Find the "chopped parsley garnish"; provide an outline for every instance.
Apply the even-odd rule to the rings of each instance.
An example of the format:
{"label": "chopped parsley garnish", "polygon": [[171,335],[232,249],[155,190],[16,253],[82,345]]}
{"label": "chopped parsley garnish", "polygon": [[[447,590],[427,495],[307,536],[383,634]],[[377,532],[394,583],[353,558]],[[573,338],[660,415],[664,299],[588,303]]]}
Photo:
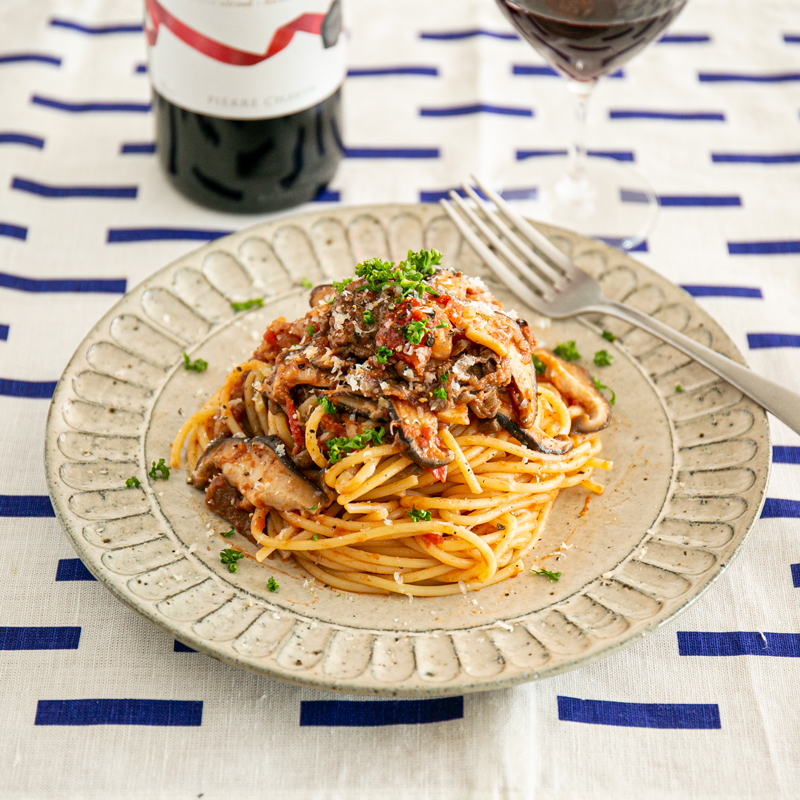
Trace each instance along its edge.
{"label": "chopped parsley garnish", "polygon": [[306,330],[306,335],[310,338],[314,335],[315,331],[315,327],[313,324],[309,324],[309,325]]}
{"label": "chopped parsley garnish", "polygon": [[546,371],[546,366],[536,355],[532,355],[532,362],[536,372],[536,376],[541,375]]}
{"label": "chopped parsley garnish", "polygon": [[613,358],[608,352],[608,351],[604,349],[596,352],[593,359],[595,366],[602,367],[611,365]]}
{"label": "chopped parsley garnish", "polygon": [[183,355],[184,363],[184,367],[186,370],[190,370],[198,372],[204,372],[208,367],[208,363],[204,360],[199,358],[193,361],[189,357],[184,351]]}
{"label": "chopped parsley garnish", "polygon": [[316,511],[319,507],[320,504],[319,503],[307,508],[306,510],[310,512],[312,512]]}
{"label": "chopped parsley garnish", "polygon": [[407,259],[397,264],[377,258],[368,259],[355,267],[355,272],[358,277],[364,278],[367,288],[380,293],[387,286],[398,287],[403,297],[415,294],[421,297],[425,291],[437,297],[437,292],[423,282],[435,273],[434,266],[441,263],[442,254],[432,249],[416,252],[408,250]]}
{"label": "chopped parsley garnish", "polygon": [[151,469],[148,474],[152,480],[160,479],[167,480],[170,475],[170,467],[166,466],[163,458],[160,458],[157,464],[154,460],[152,463]]}
{"label": "chopped parsley garnish", "polygon": [[126,480],[126,488],[140,488],[140,482],[138,478],[134,476]]}
{"label": "chopped parsley garnish", "polygon": [[576,344],[574,340],[569,341],[558,345],[553,349],[555,355],[567,361],[571,361],[579,359],[581,357],[576,347]]}
{"label": "chopped parsley garnish", "polygon": [[425,321],[414,321],[406,326],[404,330],[404,337],[406,341],[414,345],[420,345],[423,341],[428,330]]}
{"label": "chopped parsley garnish", "polygon": [[371,310],[368,309],[363,312],[363,320],[365,324],[371,325],[375,323],[374,315]]}
{"label": "chopped parsley garnish", "polygon": [[440,377],[440,382],[444,383],[448,381],[450,374],[449,372],[443,372]]}
{"label": "chopped parsley garnish", "polygon": [[422,509],[417,509],[413,506],[411,510],[406,512],[407,516],[409,516],[413,522],[431,521],[431,515],[430,511]]}
{"label": "chopped parsley garnish", "polygon": [[321,397],[319,400],[319,404],[321,404],[323,408],[324,413],[333,415],[332,414],[336,413],[336,407],[334,403],[327,397]]}
{"label": "chopped parsley garnish", "polygon": [[257,298],[239,302],[231,302],[231,308],[236,312],[249,310],[250,308],[257,307],[262,307],[264,302],[262,298]]}
{"label": "chopped parsley garnish", "polygon": [[602,337],[608,341],[611,342],[615,341],[617,337],[611,332],[606,330],[605,329],[602,333]]}
{"label": "chopped parsley garnish", "polygon": [[531,568],[531,572],[536,575],[541,575],[549,579],[554,582],[556,582],[560,579],[562,572],[555,572],[544,569],[537,569],[534,567]]}
{"label": "chopped parsley garnish", "polygon": [[317,535],[316,533],[312,536],[311,541],[317,541],[319,537],[318,534]]}
{"label": "chopped parsley garnish", "polygon": [[433,391],[433,396],[440,399],[446,400],[448,397],[447,391],[444,387],[440,387]]}
{"label": "chopped parsley garnish", "polygon": [[333,281],[331,284],[336,291],[338,295],[348,284],[352,282],[352,278],[347,278],[340,281]]}
{"label": "chopped parsley garnish", "polygon": [[312,281],[307,277],[303,276],[301,280],[301,287],[305,289],[312,289],[313,285]]}
{"label": "chopped parsley garnish", "polygon": [[236,531],[232,526],[231,529],[227,531],[220,532],[220,535],[227,538],[234,535]]}
{"label": "chopped parsley garnish", "polygon": [[279,588],[279,582],[275,581],[274,577],[270,577],[267,583],[267,590],[270,592],[277,592]]}
{"label": "chopped parsley garnish", "polygon": [[386,346],[382,346],[377,349],[375,356],[377,362],[382,364],[386,364],[389,357],[393,356],[395,352]]}
{"label": "chopped parsley garnish", "polygon": [[385,430],[382,426],[375,428],[370,428],[355,436],[350,438],[339,437],[331,439],[326,442],[328,453],[328,459],[331,464],[336,463],[354,451],[361,450],[370,445],[379,445],[383,444],[383,438],[385,434]]}
{"label": "chopped parsley garnish", "polygon": [[598,391],[608,390],[611,394],[611,397],[609,401],[610,405],[614,405],[616,397],[615,392],[609,387],[601,383],[599,379],[595,377],[592,377],[595,386]]}
{"label": "chopped parsley garnish", "polygon": [[448,321],[445,320],[435,326],[433,326],[437,329],[442,329],[450,327]]}
{"label": "chopped parsley garnish", "polygon": [[237,572],[237,561],[244,557],[244,554],[234,549],[223,549],[220,554],[220,559],[223,564],[227,564],[229,572],[233,573]]}
{"label": "chopped parsley garnish", "polygon": [[675,386],[675,390],[677,393],[681,393],[684,392],[683,386],[679,384]]}

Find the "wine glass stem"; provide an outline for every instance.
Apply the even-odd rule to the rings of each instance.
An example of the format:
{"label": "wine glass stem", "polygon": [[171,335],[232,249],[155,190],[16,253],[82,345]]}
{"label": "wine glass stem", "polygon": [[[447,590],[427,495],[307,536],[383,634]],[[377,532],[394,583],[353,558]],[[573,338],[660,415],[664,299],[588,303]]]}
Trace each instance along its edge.
{"label": "wine glass stem", "polygon": [[586,133],[588,102],[594,88],[596,81],[577,81],[568,77],[567,82],[569,90],[574,95],[574,118],[573,137],[569,148],[567,172],[568,177],[575,183],[582,183],[585,179],[587,151],[586,150]]}

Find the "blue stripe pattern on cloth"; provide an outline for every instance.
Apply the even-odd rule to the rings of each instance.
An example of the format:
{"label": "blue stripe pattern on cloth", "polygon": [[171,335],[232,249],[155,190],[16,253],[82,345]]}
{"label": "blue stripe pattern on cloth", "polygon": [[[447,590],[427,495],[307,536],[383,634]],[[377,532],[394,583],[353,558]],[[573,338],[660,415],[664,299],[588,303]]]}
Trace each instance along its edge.
{"label": "blue stripe pattern on cloth", "polygon": [[394,67],[358,68],[352,68],[348,70],[347,77],[351,78],[356,77],[370,77],[410,75],[436,77],[440,74],[437,67],[427,66],[396,66]]}
{"label": "blue stripe pattern on cloth", "polygon": [[747,333],[748,345],[750,349],[780,348],[785,347],[800,347],[800,335],[796,334],[772,333]]}
{"label": "blue stripe pattern on cloth", "polygon": [[741,163],[764,164],[777,164],[800,163],[800,153],[772,154],[757,154],[711,153],[712,163]]}
{"label": "blue stripe pattern on cloth", "polygon": [[60,559],[58,563],[55,580],[59,582],[84,581],[96,581],[94,577],[79,558],[71,558],[69,559]]}
{"label": "blue stripe pattern on cloth", "polygon": [[49,399],[52,395],[56,386],[56,382],[45,382],[20,380],[0,378],[0,395],[5,396],[30,398]]}
{"label": "blue stripe pattern on cloth", "polygon": [[421,108],[419,114],[424,117],[452,117],[483,113],[512,116],[533,117],[534,113],[532,109],[528,108],[499,106],[480,103],[464,106],[431,108]]}
{"label": "blue stripe pattern on cloth", "polygon": [[668,34],[661,37],[657,42],[659,44],[687,44],[708,43],[711,41],[711,37],[706,34],[687,35],[675,34]]}
{"label": "blue stripe pattern on cloth", "polygon": [[719,73],[699,73],[698,78],[700,82],[741,82],[764,83],[780,83],[800,81],[800,73],[786,73],[759,75],[753,74]]}
{"label": "blue stripe pattern on cloth", "polygon": [[122,143],[120,150],[120,154],[138,154],[142,153],[151,154],[156,152],[156,146],[154,142],[145,142],[143,143]]}
{"label": "blue stripe pattern on cloth", "polygon": [[761,514],[761,518],[800,518],[800,500],[796,500],[779,498],[767,498],[764,504]]}
{"label": "blue stripe pattern on cloth", "polygon": [[742,202],[740,196],[697,196],[659,195],[658,198],[659,205],[663,207],[722,207],[741,206]]}
{"label": "blue stripe pattern on cloth", "polygon": [[[466,192],[460,187],[453,187],[452,189],[438,190],[422,190],[419,194],[420,202],[427,203],[435,203],[442,199],[448,198],[450,191],[456,191],[459,196],[466,198],[467,196]],[[520,197],[525,196],[529,196],[532,192],[535,197],[535,188],[530,189],[505,190],[500,194],[506,199],[515,199],[515,193]],[[473,187],[479,195],[484,199],[488,199],[477,187]]]}
{"label": "blue stripe pattern on cloth", "polygon": [[753,287],[728,286],[692,285],[684,284],[680,286],[693,297],[725,297],[752,298],[763,299],[762,289]]}
{"label": "blue stripe pattern on cloth", "polygon": [[29,62],[34,62],[50,64],[56,66],[62,65],[62,60],[58,57],[50,55],[38,53],[18,53],[12,54],[0,55],[0,64],[8,63]]}
{"label": "blue stripe pattern on cloth", "polygon": [[790,565],[793,587],[796,588],[800,588],[800,563],[796,563]]}
{"label": "blue stripe pattern on cloth", "polygon": [[134,73],[137,74],[144,74],[148,72],[148,65],[144,63],[140,63],[135,66]]}
{"label": "blue stripe pattern on cloth", "polygon": [[[541,149],[537,150],[516,150],[516,160],[523,160],[527,158],[553,156],[566,156],[568,151],[565,149]],[[587,155],[591,157],[600,157],[613,159],[622,162],[634,162],[635,158],[634,153],[630,151],[609,151],[587,150]]]}
{"label": "blue stripe pattern on cloth", "polygon": [[730,255],[779,255],[800,253],[800,241],[793,241],[772,241],[750,242],[728,242],[728,251]]}
{"label": "blue stripe pattern on cloth", "polygon": [[34,94],[31,98],[31,103],[41,106],[74,113],[97,112],[123,112],[146,113],[151,111],[151,105],[147,103],[125,102],[72,102],[59,100]]}
{"label": "blue stripe pattern on cloth", "polygon": [[14,495],[0,495],[0,517],[54,517],[55,515],[52,505],[48,496]]}
{"label": "blue stripe pattern on cloth", "polygon": [[425,40],[448,41],[454,41],[467,39],[482,36],[504,40],[517,40],[520,38],[516,33],[510,32],[499,32],[482,29],[471,29],[463,31],[435,32],[423,32],[419,34],[420,38]]}
{"label": "blue stripe pattern on cloth", "polygon": [[[532,65],[516,64],[512,66],[512,74],[518,76],[531,76],[554,77],[560,77],[560,74],[552,67],[545,65]],[[624,71],[620,69],[604,77],[613,78],[624,78]]]}
{"label": "blue stripe pattern on cloth", "polygon": [[721,729],[721,724],[718,704],[640,703],[588,700],[562,696],[557,696],[559,720],[592,724],[629,727],[667,729]]}
{"label": "blue stripe pattern on cloth", "polygon": [[0,650],[6,651],[15,650],[55,650],[78,649],[81,632],[81,628],[72,626],[56,626],[52,627],[0,627]]}
{"label": "blue stripe pattern on cloth", "polygon": [[366,159],[436,159],[441,157],[441,152],[439,148],[431,147],[349,147],[344,150],[345,158]]}
{"label": "blue stripe pattern on cloth", "polygon": [[[622,250],[625,239],[617,237],[609,237],[600,235],[596,235],[592,237],[601,241],[611,246]],[[649,252],[647,240],[644,240],[632,248],[628,248],[627,252]]]}
{"label": "blue stripe pattern on cloth", "polygon": [[317,701],[301,701],[300,726],[351,727],[373,727],[377,726],[422,724],[462,719],[464,715],[463,696],[439,699],[366,701],[325,700]]}
{"label": "blue stripe pattern on cloth", "polygon": [[680,656],[734,656],[749,655],[800,658],[800,634],[759,632],[754,631],[707,632],[687,631],[677,631]]}
{"label": "blue stripe pattern on cloth", "polygon": [[107,243],[118,243],[171,240],[202,241],[212,241],[234,232],[229,230],[192,229],[177,228],[122,228],[120,229],[108,229]]}
{"label": "blue stripe pattern on cloth", "polygon": [[793,44],[800,43],[800,35],[784,34],[783,39],[785,43],[789,43]]}
{"label": "blue stripe pattern on cloth", "polygon": [[313,199],[312,202],[339,202],[341,199],[341,195],[340,191],[324,189],[319,192]]}
{"label": "blue stripe pattern on cloth", "polygon": [[39,137],[25,134],[6,132],[0,132],[0,144],[21,144],[26,145],[40,149],[43,149],[45,145],[45,140]]}
{"label": "blue stripe pattern on cloth", "polygon": [[609,119],[637,119],[683,121],[717,121],[724,122],[726,118],[723,112],[674,112],[645,110],[623,109],[613,109],[609,111]]}
{"label": "blue stripe pattern on cloth", "polygon": [[136,199],[138,191],[138,186],[110,186],[106,187],[94,186],[53,186],[15,177],[12,181],[11,188],[49,198],[103,198]]}
{"label": "blue stripe pattern on cloth", "polygon": [[800,464],[800,447],[796,446],[777,446],[773,446],[773,463]]}
{"label": "blue stripe pattern on cloth", "polygon": [[91,35],[97,35],[123,33],[141,33],[143,29],[142,25],[137,23],[128,24],[106,25],[95,26],[82,24],[69,20],[58,18],[52,18],[49,22],[50,26],[55,27],[63,28]]}
{"label": "blue stripe pattern on cloth", "polygon": [[127,699],[83,699],[79,700],[38,700],[35,725],[65,725],[70,726],[105,725],[179,726],[183,727],[198,726],[202,724],[203,701]]}
{"label": "blue stripe pattern on cloth", "polygon": [[9,336],[10,328],[8,325],[0,324],[0,340],[7,341]]}
{"label": "blue stripe pattern on cloth", "polygon": [[126,279],[33,279],[0,272],[0,287],[29,292],[73,292],[112,293],[125,294],[127,283]]}
{"label": "blue stripe pattern on cloth", "polygon": [[8,223],[4,223],[0,222],[0,236],[5,236],[19,239],[23,241],[27,239],[28,228],[23,226],[15,225]]}
{"label": "blue stripe pattern on cloth", "polygon": [[198,652],[180,642],[177,640],[174,641],[173,650],[175,652],[186,652],[195,653]]}

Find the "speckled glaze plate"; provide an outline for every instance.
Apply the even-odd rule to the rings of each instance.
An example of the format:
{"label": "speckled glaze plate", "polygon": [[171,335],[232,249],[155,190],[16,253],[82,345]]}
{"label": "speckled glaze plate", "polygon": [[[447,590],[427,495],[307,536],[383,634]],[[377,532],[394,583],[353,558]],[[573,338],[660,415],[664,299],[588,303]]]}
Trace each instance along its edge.
{"label": "speckled glaze plate", "polygon": [[[70,361],[53,396],[46,437],[46,465],[51,499],[63,529],[86,566],[121,601],[188,646],[238,667],[294,683],[349,692],[409,696],[436,696],[491,689],[554,675],[611,654],[662,625],[700,595],[730,562],[760,511],[769,470],[769,436],[765,411],[689,358],[642,331],[610,319],[575,319],[547,325],[494,282],[436,205],[388,205],[318,211],[267,222],[211,243],[166,267],[127,294],[91,331]],[[440,598],[355,595],[323,587],[290,562],[241,560],[236,574],[229,573],[218,555],[229,543],[214,533],[229,527],[204,507],[203,494],[186,483],[184,471],[174,471],[168,481],[148,479],[149,464],[168,455],[169,444],[182,422],[255,347],[269,321],[278,316],[297,317],[308,307],[303,277],[316,283],[351,276],[354,263],[372,256],[401,260],[408,248],[441,249],[447,265],[483,277],[500,299],[536,324],[538,337],[548,345],[573,338],[585,356],[605,347],[614,354],[614,364],[601,370],[602,381],[617,392],[612,424],[603,434],[605,456],[614,460],[614,471],[602,475],[606,494],[592,498],[584,515],[585,490],[573,488],[561,494],[535,555],[538,566],[563,573],[557,584],[529,573],[477,592]],[[741,355],[718,325],[681,290],[621,252],[564,230],[543,227],[544,233],[601,282],[608,297],[636,307],[741,362]],[[264,296],[264,307],[234,314],[230,302]],[[210,363],[204,374],[184,370],[182,353]],[[266,591],[270,575],[281,584],[277,594]],[[613,345],[599,336],[603,328],[618,335]],[[252,553],[256,549],[238,535],[236,544]],[[142,488],[125,488],[131,476],[138,477]]]}

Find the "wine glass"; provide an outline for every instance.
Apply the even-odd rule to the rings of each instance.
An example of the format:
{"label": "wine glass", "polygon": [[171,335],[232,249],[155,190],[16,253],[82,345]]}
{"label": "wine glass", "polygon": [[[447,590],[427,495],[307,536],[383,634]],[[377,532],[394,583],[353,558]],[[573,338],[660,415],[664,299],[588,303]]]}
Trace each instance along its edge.
{"label": "wine glass", "polygon": [[572,142],[566,154],[539,156],[524,160],[498,179],[503,196],[517,204],[520,212],[533,218],[572,229],[584,234],[610,238],[627,250],[643,241],[652,226],[658,210],[657,199],[648,182],[634,170],[612,158],[588,155],[586,148],[586,122],[589,97],[599,78],[615,71],[658,36],[682,10],[688,0],[495,0],[517,30],[566,80],[574,101],[575,126]]}

